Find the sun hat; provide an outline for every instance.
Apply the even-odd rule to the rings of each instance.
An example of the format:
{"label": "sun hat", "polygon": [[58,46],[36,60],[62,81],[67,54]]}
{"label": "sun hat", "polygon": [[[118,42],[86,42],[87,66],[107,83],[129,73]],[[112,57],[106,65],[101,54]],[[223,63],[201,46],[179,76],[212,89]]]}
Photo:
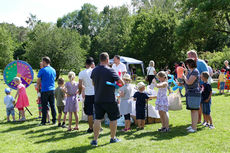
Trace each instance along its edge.
{"label": "sun hat", "polygon": [[11,92],[11,89],[9,88],[5,88],[5,93],[7,94]]}
{"label": "sun hat", "polygon": [[124,80],[128,80],[131,81],[131,78],[129,74],[124,74],[123,78]]}
{"label": "sun hat", "polygon": [[225,72],[225,69],[221,69],[221,72]]}
{"label": "sun hat", "polygon": [[138,90],[139,89],[146,86],[145,85],[143,82],[139,82],[137,85]]}

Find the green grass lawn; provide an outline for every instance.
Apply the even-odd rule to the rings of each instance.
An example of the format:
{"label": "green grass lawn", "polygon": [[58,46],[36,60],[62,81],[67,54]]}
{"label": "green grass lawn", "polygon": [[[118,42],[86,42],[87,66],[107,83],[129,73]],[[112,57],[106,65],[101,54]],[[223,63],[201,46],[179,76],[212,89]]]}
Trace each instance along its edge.
{"label": "green grass lawn", "polygon": [[[3,99],[5,95],[4,90],[6,86],[1,80],[0,82],[1,86],[0,91],[0,96],[1,100],[0,105],[0,152],[15,152],[20,153],[25,152],[40,153],[49,152],[47,153],[60,152],[78,152],[82,153],[87,152],[96,152],[100,153],[105,152],[119,152],[126,153],[135,152],[139,153],[148,152],[230,152],[230,126],[229,121],[230,111],[230,103],[229,99],[230,93],[223,95],[217,95],[212,97],[212,115],[214,124],[216,128],[212,130],[199,126],[197,133],[187,133],[186,129],[189,125],[190,121],[190,112],[185,109],[184,100],[183,98],[183,110],[179,111],[169,111],[170,117],[169,119],[171,127],[171,131],[168,133],[160,133],[155,131],[162,126],[159,124],[152,124],[146,125],[145,130],[141,131],[136,131],[134,126],[132,131],[126,133],[120,132],[120,128],[118,128],[117,136],[123,141],[115,144],[109,144],[110,135],[108,126],[103,125],[104,130],[101,134],[98,142],[100,146],[96,147],[89,146],[90,141],[93,139],[93,134],[88,134],[85,132],[89,126],[84,122],[80,122],[80,131],[66,132],[66,130],[53,125],[42,126],[42,127],[37,126],[40,122],[35,119],[37,116],[36,92],[32,84],[27,90],[30,102],[30,111],[34,114],[31,116],[26,112],[27,122],[6,123],[6,119],[5,106],[3,102]],[[14,90],[12,94],[14,96],[16,92]],[[79,111],[79,116],[82,114]]]}

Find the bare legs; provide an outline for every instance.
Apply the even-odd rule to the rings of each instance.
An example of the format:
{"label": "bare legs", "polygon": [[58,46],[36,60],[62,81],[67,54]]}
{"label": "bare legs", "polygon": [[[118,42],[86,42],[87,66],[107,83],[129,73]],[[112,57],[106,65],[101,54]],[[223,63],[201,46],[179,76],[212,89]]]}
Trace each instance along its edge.
{"label": "bare legs", "polygon": [[[96,140],[98,139],[101,126],[101,120],[95,120],[94,123],[93,127],[94,135],[94,140],[98,141]],[[110,121],[110,128],[111,134],[111,138],[114,139],[116,134],[117,128],[117,121],[116,120],[114,121]]]}
{"label": "bare legs", "polygon": [[78,117],[77,112],[69,112],[69,121],[68,130],[71,130],[72,120],[72,114],[74,114],[75,118],[75,125],[76,123],[74,130],[78,130]]}
{"label": "bare legs", "polygon": [[204,113],[204,119],[206,123],[212,124],[212,119],[211,115],[205,115]]}
{"label": "bare legs", "polygon": [[95,119],[93,128],[94,134],[94,140],[98,141],[96,140],[98,139],[101,126],[101,120],[96,120]]}
{"label": "bare legs", "polygon": [[114,139],[116,134],[117,128],[117,120],[113,121],[110,121],[110,128],[111,134],[111,138]]}
{"label": "bare legs", "polygon": [[78,117],[77,112],[73,112],[75,117],[75,125],[76,123],[75,128],[78,128]]}
{"label": "bare legs", "polygon": [[89,115],[88,118],[88,122],[90,130],[91,129],[93,129],[93,115]]}
{"label": "bare legs", "polygon": [[168,130],[169,126],[169,120],[167,115],[165,111],[159,111],[160,118],[161,120],[162,128],[167,128]]}
{"label": "bare legs", "polygon": [[69,112],[69,121],[68,130],[71,130],[72,120],[72,112]]}
{"label": "bare legs", "polygon": [[131,120],[125,120],[125,129],[130,129],[131,122],[129,121]]}
{"label": "bare legs", "polygon": [[[58,124],[62,123],[61,122],[61,119],[62,113],[59,113],[58,116]],[[66,120],[66,113],[64,113],[63,123],[64,122],[65,124]]]}
{"label": "bare legs", "polygon": [[198,123],[201,123],[202,110],[202,104],[200,104],[200,108],[198,112]]}
{"label": "bare legs", "polygon": [[192,128],[193,130],[197,130],[197,125],[198,121],[199,111],[197,110],[191,110],[191,116],[192,124]]}

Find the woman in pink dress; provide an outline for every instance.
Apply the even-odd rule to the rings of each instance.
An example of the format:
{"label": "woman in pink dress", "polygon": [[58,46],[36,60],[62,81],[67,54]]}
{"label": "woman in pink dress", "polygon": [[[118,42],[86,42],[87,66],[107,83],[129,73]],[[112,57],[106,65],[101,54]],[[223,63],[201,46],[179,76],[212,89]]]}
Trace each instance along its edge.
{"label": "woman in pink dress", "polygon": [[[18,108],[19,111],[22,117],[22,118],[18,120],[20,121],[24,121],[26,120],[25,116],[24,107],[28,107],[29,105],[29,103],[28,96],[27,96],[25,87],[22,83],[21,79],[19,77],[15,77],[14,80],[14,81],[17,86],[17,94],[15,95],[15,99],[17,99],[17,103],[16,103],[15,107]],[[18,100],[17,98],[18,96]]]}

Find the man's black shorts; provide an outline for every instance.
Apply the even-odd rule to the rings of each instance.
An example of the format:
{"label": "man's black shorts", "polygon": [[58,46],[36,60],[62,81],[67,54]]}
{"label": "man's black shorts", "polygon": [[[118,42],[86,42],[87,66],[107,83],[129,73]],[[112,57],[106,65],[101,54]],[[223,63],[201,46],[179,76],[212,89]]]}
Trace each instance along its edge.
{"label": "man's black shorts", "polygon": [[85,95],[87,96],[85,96],[84,109],[84,113],[89,116],[92,115],[93,115],[94,111],[94,95],[90,96]]}
{"label": "man's black shorts", "polygon": [[120,118],[120,114],[118,106],[118,103],[116,102],[105,102],[101,103],[99,102],[95,102],[95,109],[96,119],[99,120],[103,119],[106,112],[108,115],[108,119],[109,117],[110,121],[114,121]]}

